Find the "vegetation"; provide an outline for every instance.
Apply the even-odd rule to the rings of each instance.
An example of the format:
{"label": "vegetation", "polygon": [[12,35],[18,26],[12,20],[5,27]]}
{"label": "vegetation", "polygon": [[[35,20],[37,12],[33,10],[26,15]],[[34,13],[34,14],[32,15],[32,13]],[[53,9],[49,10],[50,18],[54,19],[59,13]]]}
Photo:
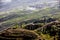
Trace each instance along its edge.
{"label": "vegetation", "polygon": [[[10,15],[8,14],[8,16],[6,15],[3,17],[0,18],[3,21],[0,21],[1,22],[0,24],[1,24],[1,26],[3,26],[3,27],[11,27],[7,29],[0,34],[0,38],[2,40],[4,39],[5,40],[6,39],[6,40],[60,40],[60,13],[58,9],[54,9],[54,8],[47,8],[47,9],[39,10],[39,11],[31,11],[31,12],[27,12],[27,11],[25,11],[25,10],[21,11],[21,10],[18,10],[16,11],[16,10],[8,11],[8,13],[14,13],[14,15],[11,14]],[[3,20],[2,19],[3,19]]]}

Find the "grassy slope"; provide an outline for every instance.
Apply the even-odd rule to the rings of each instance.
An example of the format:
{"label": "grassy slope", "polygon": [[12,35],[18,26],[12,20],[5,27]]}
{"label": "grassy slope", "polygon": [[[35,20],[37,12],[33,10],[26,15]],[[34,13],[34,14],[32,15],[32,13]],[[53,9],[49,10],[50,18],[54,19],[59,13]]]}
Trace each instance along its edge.
{"label": "grassy slope", "polygon": [[[49,17],[60,18],[60,12],[57,11],[58,10],[50,9],[50,8],[44,9],[45,10],[33,11],[32,13],[25,14],[27,13],[26,11],[13,10],[11,12],[8,12],[8,13],[11,13],[11,12],[16,13],[17,15],[21,15],[22,14],[23,16],[22,16],[15,18],[2,22],[0,24],[4,24],[5,23],[5,24],[9,24],[9,23],[17,23],[17,22],[21,22],[21,21],[27,20],[27,19],[40,18],[44,16],[49,16]],[[41,34],[42,37],[45,38],[46,40],[52,40],[50,38],[52,38],[48,34],[45,35],[45,34]],[[52,11],[56,11],[54,14],[51,13]],[[1,16],[0,18],[3,18],[3,16]],[[23,13],[23,14],[22,13]]]}

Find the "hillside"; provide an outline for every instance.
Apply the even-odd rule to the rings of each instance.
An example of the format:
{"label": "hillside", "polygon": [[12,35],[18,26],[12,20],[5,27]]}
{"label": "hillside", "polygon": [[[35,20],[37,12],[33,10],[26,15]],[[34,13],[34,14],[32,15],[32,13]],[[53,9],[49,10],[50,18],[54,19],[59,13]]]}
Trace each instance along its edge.
{"label": "hillside", "polygon": [[[17,10],[17,9],[14,9],[15,10],[7,11],[7,12],[1,12],[2,14],[0,14],[2,16],[0,17],[0,33],[1,33],[0,35],[1,35],[1,40],[3,38],[7,40],[10,39],[10,40],[15,40],[15,36],[17,38],[17,40],[24,40],[25,37],[26,37],[26,40],[33,40],[33,38],[30,37],[32,34],[37,35],[36,40],[40,40],[41,39],[42,40],[42,39],[49,40],[53,39],[54,40],[54,37],[55,39],[59,39],[59,36],[57,36],[57,35],[59,35],[60,31],[59,31],[60,29],[59,29],[60,23],[59,23],[60,22],[60,12],[59,9],[55,9],[55,8],[46,8],[41,10],[38,10],[36,11],[37,10],[29,11],[29,10]],[[26,31],[29,31],[29,32],[26,33],[26,36],[25,33],[24,34],[19,34],[19,32],[23,32],[21,30],[26,30]],[[21,36],[23,39],[20,38],[20,39],[18,35],[25,35],[24,39],[23,36]],[[11,33],[12,34],[6,35],[7,34],[7,32],[10,33],[10,32],[13,32],[13,33]],[[16,32],[13,32],[15,30],[18,33],[15,35],[14,33]],[[51,34],[51,32],[53,33],[58,33],[58,34]],[[31,31],[33,31],[33,32],[31,32],[32,34],[29,33],[31,29]],[[55,25],[57,30],[55,30]],[[30,36],[27,36],[27,33],[28,33],[28,35],[30,35]],[[35,40],[35,36],[33,36],[34,37],[34,40]],[[55,22],[56,20],[57,22]],[[52,22],[51,24],[50,22]],[[29,37],[28,39],[27,37]],[[31,39],[29,39],[29,38],[31,38]],[[49,27],[50,24],[50,27]],[[52,31],[51,31],[52,28]],[[57,31],[57,32],[54,32]],[[5,14],[5,13],[7,13]],[[57,23],[55,24],[55,23]],[[56,25],[56,24],[58,24]],[[20,30],[20,29],[22,29]],[[4,31],[4,30],[6,30]],[[6,31],[8,31],[6,32]],[[46,32],[46,31],[48,31]],[[13,37],[11,38],[11,37]],[[43,37],[41,38],[41,37]],[[59,21],[59,22],[58,21]],[[50,28],[51,28],[51,29]],[[15,29],[16,29],[16,30]],[[19,30],[18,29],[19,29]],[[42,29],[43,29],[43,30]],[[19,30],[20,30],[20,31]],[[25,31],[24,31],[25,32]],[[35,34],[36,33],[36,34]],[[40,35],[40,36],[39,35]],[[56,36],[55,35],[56,35]],[[39,36],[39,37],[38,36]],[[9,37],[9,38],[8,38]],[[18,38],[17,38],[18,37]],[[37,38],[38,37],[38,38]],[[58,37],[58,38],[57,38]],[[7,39],[6,38],[7,38]]]}
{"label": "hillside", "polygon": [[[57,1],[55,0],[42,0],[44,1],[40,0],[39,1],[37,0],[31,0],[33,1],[27,0],[13,0],[10,2],[8,2],[7,1],[7,0],[6,1],[6,2],[5,1],[4,2],[2,6],[1,5],[0,3],[0,40],[60,40],[60,9],[58,5],[59,5]],[[8,4],[4,4],[6,3],[7,2],[7,3]]]}

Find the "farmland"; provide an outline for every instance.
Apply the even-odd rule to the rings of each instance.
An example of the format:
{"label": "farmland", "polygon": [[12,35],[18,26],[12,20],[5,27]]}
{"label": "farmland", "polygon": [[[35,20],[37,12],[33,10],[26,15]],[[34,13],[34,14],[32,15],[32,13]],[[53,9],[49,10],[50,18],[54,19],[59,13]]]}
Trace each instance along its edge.
{"label": "farmland", "polygon": [[[24,40],[26,37],[26,40],[54,40],[54,39],[59,40],[60,36],[58,36],[60,33],[59,29],[60,31],[60,26],[59,28],[60,24],[60,13],[59,9],[51,8],[44,8],[46,9],[39,10],[35,10],[31,11],[27,10],[18,10],[16,9],[10,10],[6,12],[1,12],[0,16],[1,14],[0,19],[0,34],[1,32],[0,37],[2,40],[3,38],[7,40],[9,39],[12,40],[14,39],[15,40],[15,39],[20,40]],[[15,32],[16,30],[16,34]],[[23,35],[22,33],[23,31]],[[25,34],[25,38],[24,36]],[[10,33],[10,34],[9,35],[9,33]],[[20,33],[21,33],[21,34],[20,35]],[[30,33],[31,33],[31,34],[30,35]],[[7,36],[7,34],[8,34],[8,35]],[[32,35],[32,36],[31,37],[31,35]],[[12,37],[12,38],[11,39],[11,37]],[[17,39],[17,37],[18,37],[18,38]],[[30,38],[31,38],[32,39],[30,39]]]}

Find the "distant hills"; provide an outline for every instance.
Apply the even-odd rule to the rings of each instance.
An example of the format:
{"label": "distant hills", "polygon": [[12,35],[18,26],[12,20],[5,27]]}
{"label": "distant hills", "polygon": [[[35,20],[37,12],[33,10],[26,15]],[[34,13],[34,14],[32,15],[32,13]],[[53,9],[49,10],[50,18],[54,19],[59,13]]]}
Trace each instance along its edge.
{"label": "distant hills", "polygon": [[21,6],[26,7],[27,6],[28,7],[39,8],[37,9],[47,7],[54,7],[58,5],[56,4],[58,4],[56,0],[12,0],[12,1],[7,3],[7,4],[0,2],[0,12],[3,11],[9,10],[13,8],[15,8]]}

